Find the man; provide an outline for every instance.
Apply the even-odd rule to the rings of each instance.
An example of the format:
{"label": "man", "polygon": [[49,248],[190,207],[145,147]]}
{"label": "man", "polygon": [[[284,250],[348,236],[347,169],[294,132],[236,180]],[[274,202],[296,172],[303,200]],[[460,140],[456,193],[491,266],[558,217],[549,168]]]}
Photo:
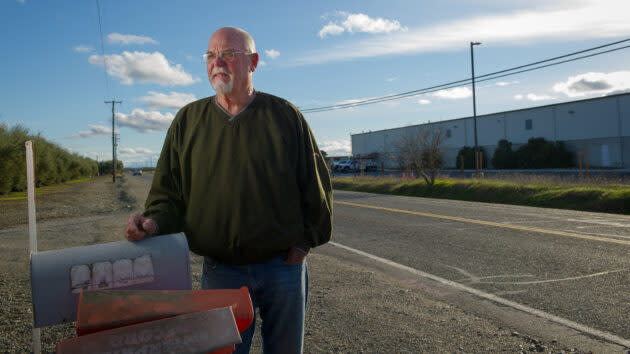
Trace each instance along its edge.
{"label": "man", "polygon": [[[206,55],[208,78],[217,95],[193,102],[180,110],[169,128],[142,216],[131,214],[124,234],[128,240],[135,241],[147,236],[185,231],[191,251],[204,256],[202,288],[211,289],[248,287],[254,306],[258,308],[262,321],[263,352],[297,353],[302,351],[304,319],[308,288],[308,276],[305,258],[310,249],[329,241],[332,227],[332,191],[326,163],[304,118],[297,108],[283,99],[254,90],[251,80],[259,59],[252,36],[240,29],[227,26],[216,31],[210,38]],[[237,352],[248,352],[254,331],[254,324],[242,334],[243,344],[237,346]]]}

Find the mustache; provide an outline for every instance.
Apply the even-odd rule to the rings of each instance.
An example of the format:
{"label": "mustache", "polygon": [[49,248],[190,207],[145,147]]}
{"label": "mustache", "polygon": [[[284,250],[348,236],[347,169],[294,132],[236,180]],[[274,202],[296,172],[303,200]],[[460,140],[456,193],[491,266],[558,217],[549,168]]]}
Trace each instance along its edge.
{"label": "mustache", "polygon": [[231,79],[232,75],[232,74],[224,68],[220,67],[216,67],[212,69],[211,76],[213,77],[217,74],[225,74],[229,76]]}

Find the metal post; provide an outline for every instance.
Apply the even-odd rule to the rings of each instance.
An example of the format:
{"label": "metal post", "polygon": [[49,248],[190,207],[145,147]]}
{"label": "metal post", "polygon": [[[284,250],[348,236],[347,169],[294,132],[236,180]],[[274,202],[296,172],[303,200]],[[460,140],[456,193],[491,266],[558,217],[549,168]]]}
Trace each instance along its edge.
{"label": "metal post", "polygon": [[472,79],[472,84],[473,106],[474,129],[475,155],[475,161],[476,177],[479,177],[480,173],[479,174],[480,167],[479,169],[478,153],[479,155],[478,140],[477,127],[476,104],[475,79],[474,68],[474,55],[473,46],[482,44],[479,42],[470,42],[471,63]]}

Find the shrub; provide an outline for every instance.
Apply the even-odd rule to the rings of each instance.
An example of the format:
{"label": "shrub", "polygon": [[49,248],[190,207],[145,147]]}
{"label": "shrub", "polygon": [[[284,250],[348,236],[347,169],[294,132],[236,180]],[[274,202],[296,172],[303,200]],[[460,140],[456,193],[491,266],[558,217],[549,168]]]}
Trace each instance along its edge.
{"label": "shrub", "polygon": [[[456,158],[456,164],[457,168],[461,169],[461,156],[464,155],[464,169],[475,169],[474,147],[465,146],[460,149]],[[486,160],[487,156],[485,150],[481,147],[479,147],[479,150],[482,154],[481,168],[486,168],[487,166]]]}
{"label": "shrub", "polygon": [[554,168],[569,167],[573,165],[573,155],[567,150],[562,142],[555,143],[547,141],[543,138],[530,138],[527,144],[520,147],[517,151],[517,163],[519,168],[527,169],[546,168]]}
{"label": "shrub", "polygon": [[516,168],[521,169],[556,168],[565,168],[574,166],[573,158],[573,154],[567,150],[563,142],[558,142],[554,143],[541,138],[530,138],[527,144],[523,145],[516,151],[512,151],[512,143],[504,139],[500,140],[492,158],[492,163],[495,168],[502,169]]}
{"label": "shrub", "polygon": [[503,139],[498,142],[498,146],[495,150],[493,156],[491,160],[493,167],[497,169],[512,169],[517,168],[517,158],[516,154],[512,149],[512,143],[511,143],[505,139]]}

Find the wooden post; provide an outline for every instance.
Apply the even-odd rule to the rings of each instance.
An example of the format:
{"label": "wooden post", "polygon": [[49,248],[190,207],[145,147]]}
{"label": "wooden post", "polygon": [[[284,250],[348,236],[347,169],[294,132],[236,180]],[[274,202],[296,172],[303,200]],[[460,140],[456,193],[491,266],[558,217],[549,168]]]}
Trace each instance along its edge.
{"label": "wooden post", "polygon": [[578,150],[578,160],[579,176],[579,180],[582,181],[583,174],[582,171],[582,154],[581,150]]}
{"label": "wooden post", "polygon": [[[26,151],[27,193],[28,199],[29,241],[29,257],[32,257],[33,253],[37,253],[37,233],[36,229],[35,182],[35,177],[33,153],[33,141],[26,141],[25,145]],[[33,324],[32,333],[32,344],[33,352],[37,354],[41,353],[41,339],[40,328],[36,328]]]}
{"label": "wooden post", "polygon": [[588,179],[589,175],[589,157],[588,146],[586,146],[585,151],[585,166],[586,176]]}

